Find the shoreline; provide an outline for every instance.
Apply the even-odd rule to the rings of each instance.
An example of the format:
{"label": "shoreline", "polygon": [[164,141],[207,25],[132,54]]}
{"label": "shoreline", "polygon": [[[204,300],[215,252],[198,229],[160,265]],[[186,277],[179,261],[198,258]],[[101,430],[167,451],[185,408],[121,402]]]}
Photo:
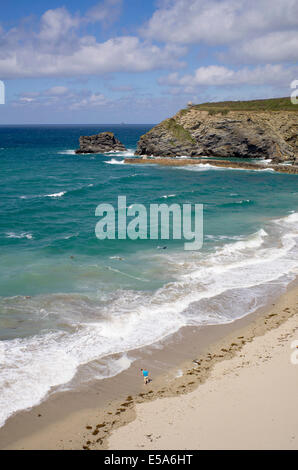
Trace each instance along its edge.
{"label": "shoreline", "polygon": [[[189,449],[206,450],[298,450],[297,417],[296,410],[298,378],[297,374],[298,360],[298,325],[297,320],[298,306],[297,299],[293,307],[296,313],[276,328],[270,329],[260,336],[255,336],[236,352],[232,357],[216,363],[210,372],[208,379],[193,391],[178,397],[170,397],[136,405],[134,420],[125,426],[114,431],[111,435],[108,442],[110,450],[133,450],[137,449],[156,450],[185,450]],[[202,366],[198,363],[194,373]]]}
{"label": "shoreline", "polygon": [[[298,279],[288,286],[287,291],[271,304],[228,324],[199,327],[187,327],[157,344],[131,353],[136,359],[128,369],[114,377],[83,385],[76,391],[60,392],[51,396],[41,404],[29,410],[20,412],[11,417],[0,431],[0,449],[108,449],[108,437],[117,429],[135,420],[136,416],[136,407],[145,402],[152,401],[162,397],[168,398],[193,392],[200,385],[208,382],[210,374],[216,364],[232,359],[247,343],[251,343],[254,338],[265,335],[269,331],[276,328],[285,322],[296,313],[298,286]],[[144,386],[138,370],[146,362],[154,379],[150,385]]]}
{"label": "shoreline", "polygon": [[208,164],[214,166],[225,168],[241,169],[252,170],[273,170],[276,172],[291,174],[298,174],[298,165],[272,164],[268,165],[248,162],[235,162],[227,160],[206,159],[202,159],[194,157],[190,158],[182,158],[184,159],[174,157],[170,158],[164,157],[138,157],[140,158],[135,157],[133,158],[125,158],[124,161],[125,164],[156,164],[164,166],[180,166],[204,164]]}

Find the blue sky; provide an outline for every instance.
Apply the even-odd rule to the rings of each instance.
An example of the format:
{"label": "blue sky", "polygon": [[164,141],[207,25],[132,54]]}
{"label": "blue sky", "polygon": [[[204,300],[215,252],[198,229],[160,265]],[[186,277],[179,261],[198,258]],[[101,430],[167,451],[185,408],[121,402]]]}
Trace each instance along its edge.
{"label": "blue sky", "polygon": [[0,78],[6,86],[6,104],[0,106],[0,124],[59,123],[155,123],[173,114],[190,101],[196,102],[290,96],[290,83],[298,77],[298,0],[145,0],[87,0],[83,2],[75,0],[30,1],[12,0],[2,7],[0,25]]}

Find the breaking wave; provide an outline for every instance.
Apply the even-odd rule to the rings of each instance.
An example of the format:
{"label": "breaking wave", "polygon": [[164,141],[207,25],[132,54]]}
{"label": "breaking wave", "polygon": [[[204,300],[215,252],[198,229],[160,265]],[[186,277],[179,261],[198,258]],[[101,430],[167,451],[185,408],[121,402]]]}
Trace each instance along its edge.
{"label": "breaking wave", "polygon": [[[102,378],[116,374],[128,367],[134,359],[128,355],[131,350],[152,344],[188,325],[219,324],[231,322],[252,312],[285,290],[288,283],[295,278],[298,268],[298,214],[295,212],[286,217],[266,223],[262,229],[247,237],[238,237],[231,242],[220,245],[212,252],[191,254],[178,252],[174,255],[164,252],[155,256],[163,256],[164,262],[170,265],[176,279],[153,292],[119,289],[106,300],[100,301],[81,294],[55,294],[41,295],[30,298],[18,297],[0,298],[1,311],[9,313],[13,309],[26,311],[29,319],[41,322],[43,334],[39,333],[33,336],[0,341],[0,421],[2,425],[13,412],[36,405],[59,386],[70,387],[77,376],[78,369],[87,366],[92,368],[92,377]],[[49,330],[47,322],[54,319],[64,326],[57,331]],[[125,272],[110,268],[125,276]]]}

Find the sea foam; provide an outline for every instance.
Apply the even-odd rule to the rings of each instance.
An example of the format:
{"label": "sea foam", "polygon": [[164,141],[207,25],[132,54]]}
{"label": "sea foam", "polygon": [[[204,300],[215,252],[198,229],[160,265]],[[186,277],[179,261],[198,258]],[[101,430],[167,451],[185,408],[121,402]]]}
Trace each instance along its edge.
{"label": "sea foam", "polygon": [[117,165],[121,164],[124,164],[124,160],[117,160],[113,158],[111,160],[107,161],[105,161],[105,163],[110,164],[119,164]]}
{"label": "sea foam", "polygon": [[[68,387],[77,377],[78,369],[95,361],[106,361],[105,366],[97,370],[96,377],[101,378],[115,374],[128,367],[133,359],[123,359],[108,366],[112,354],[122,355],[134,349],[155,343],[186,325],[220,324],[231,322],[252,312],[283,291],[297,272],[298,262],[297,239],[298,213],[293,213],[285,217],[266,223],[264,227],[250,236],[221,245],[211,253],[188,254],[179,252],[175,254],[161,253],[165,262],[169,262],[176,273],[176,279],[152,293],[144,291],[117,290],[106,304],[88,304],[85,296],[69,294],[40,296],[36,301],[44,322],[56,314],[61,323],[68,326],[64,330],[40,334],[30,337],[1,342],[0,405],[0,420],[2,424],[13,412],[36,405],[59,386]],[[119,270],[120,275],[129,274]],[[10,298],[10,304],[17,301]],[[93,368],[90,380],[94,373]]]}
{"label": "sea foam", "polygon": [[7,239],[8,238],[22,239],[23,238],[32,239],[33,237],[32,233],[26,232],[17,233],[13,232],[7,232],[6,235]]}
{"label": "sea foam", "polygon": [[50,194],[45,195],[45,197],[53,197],[51,198],[61,197],[65,195],[66,193],[66,191],[63,191],[61,192]]}

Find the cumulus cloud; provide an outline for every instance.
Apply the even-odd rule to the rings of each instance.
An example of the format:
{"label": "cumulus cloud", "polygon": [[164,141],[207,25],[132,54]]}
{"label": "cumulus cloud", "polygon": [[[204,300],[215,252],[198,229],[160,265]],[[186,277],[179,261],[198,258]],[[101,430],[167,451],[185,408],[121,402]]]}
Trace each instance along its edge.
{"label": "cumulus cloud", "polygon": [[[203,88],[208,94],[208,87],[229,86],[231,92],[236,86],[273,87],[288,87],[290,82],[298,76],[297,60],[298,40],[298,0],[292,0],[217,0],[159,0],[157,10],[141,30],[141,35],[123,35],[100,41],[95,36],[86,34],[86,26],[97,22],[99,27],[104,27],[117,19],[124,0],[102,0],[83,14],[72,14],[65,7],[47,10],[36,24],[23,22],[18,26],[6,30],[0,25],[0,79],[47,77],[80,77],[94,75],[103,75],[116,72],[140,73],[155,70],[166,70],[168,75],[160,79],[159,83],[164,86],[162,93],[170,94],[177,102],[180,94],[194,95]],[[75,110],[106,107],[110,108],[117,103],[100,92],[83,91],[78,92],[68,89],[61,80],[58,85],[41,93],[29,93],[21,95],[14,101],[14,106],[55,106]],[[198,46],[197,51],[206,52],[205,60],[209,53],[216,54],[218,64],[199,66],[199,56],[194,56],[195,48],[190,46]],[[108,90],[125,94],[127,99],[136,100],[131,91],[137,94],[136,89],[120,84]],[[193,72],[186,73],[178,72],[184,65],[181,59],[190,49],[192,54],[186,57]]]}
{"label": "cumulus cloud", "polygon": [[162,6],[155,12],[143,29],[143,35],[167,42],[188,43],[196,43],[202,41],[212,44],[221,44],[244,37],[249,33],[255,34],[266,30],[292,28],[298,25],[298,4],[296,0],[285,0],[272,2],[271,0],[229,0],[184,0],[162,1]]}
{"label": "cumulus cloud", "polygon": [[180,66],[179,59],[186,51],[183,47],[173,44],[160,47],[147,40],[143,41],[135,36],[122,36],[109,39],[104,42],[98,42],[94,36],[80,36],[77,30],[81,22],[81,17],[73,16],[64,8],[59,8],[55,10],[48,10],[41,18],[39,31],[32,33],[15,28],[8,31],[0,30],[0,62],[1,78],[33,77],[76,76],[107,73],[120,71],[135,72],[141,72],[158,69],[162,69]]}
{"label": "cumulus cloud", "polygon": [[251,68],[246,67],[236,70],[223,66],[213,65],[197,68],[194,74],[188,74],[180,76],[178,73],[173,73],[159,80],[161,84],[173,87],[183,87],[186,92],[192,92],[199,86],[215,86],[238,85],[252,85],[256,86],[263,85],[271,85],[288,87],[291,81],[298,73],[298,66],[290,67],[284,67],[280,64],[276,65],[266,64],[268,65]]}
{"label": "cumulus cloud", "polygon": [[256,61],[274,62],[297,60],[298,22],[298,0],[285,0],[279,1],[263,0],[207,0],[165,0],[140,32],[146,37],[162,41],[167,43],[186,44],[196,44],[219,45],[231,47],[228,57],[237,59],[243,63],[248,63]]}
{"label": "cumulus cloud", "polygon": [[79,26],[80,20],[78,16],[73,16],[64,8],[58,8],[54,10],[48,10],[42,15],[40,23],[40,31],[37,37],[41,42],[46,41],[54,42],[59,40],[63,38],[69,34],[69,31]]}
{"label": "cumulus cloud", "polygon": [[275,62],[297,62],[298,56],[298,30],[296,31],[281,31],[269,33],[231,47],[230,51],[228,53],[218,55],[223,60],[230,60],[238,62],[252,63]]}

